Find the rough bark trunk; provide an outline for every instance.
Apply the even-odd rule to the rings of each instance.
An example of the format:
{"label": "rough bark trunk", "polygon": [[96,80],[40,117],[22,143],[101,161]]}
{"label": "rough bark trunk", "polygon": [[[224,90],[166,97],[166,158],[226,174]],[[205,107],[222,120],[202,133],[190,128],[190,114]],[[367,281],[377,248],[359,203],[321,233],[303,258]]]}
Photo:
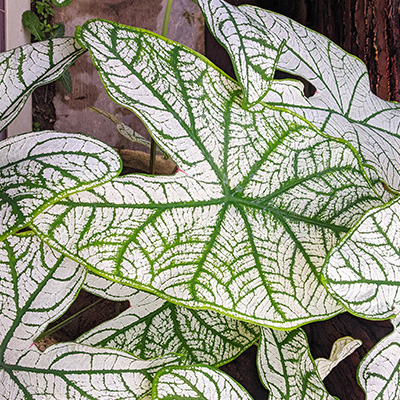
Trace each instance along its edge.
{"label": "rough bark trunk", "polygon": [[[383,100],[400,101],[400,0],[302,0],[298,1],[288,0],[228,0],[232,5],[251,4],[283,14],[328,37],[348,52],[355,55],[365,62],[370,76],[371,90]],[[309,339],[313,357],[328,357],[333,342],[340,337],[348,335],[364,340],[362,347],[335,368],[324,382],[330,393],[343,400],[360,400],[366,397],[356,381],[356,369],[361,359],[374,344],[391,331],[391,324],[387,321],[373,322],[360,319],[348,314],[342,314],[328,321],[315,323],[304,327]],[[265,399],[265,395],[256,376],[249,378],[247,357],[255,361],[255,351],[244,353],[233,365],[226,366],[224,370],[232,374],[248,388],[256,400]],[[206,35],[206,56],[232,76],[234,75],[233,68],[225,50],[223,50],[207,30]],[[244,368],[239,367],[243,364]]]}

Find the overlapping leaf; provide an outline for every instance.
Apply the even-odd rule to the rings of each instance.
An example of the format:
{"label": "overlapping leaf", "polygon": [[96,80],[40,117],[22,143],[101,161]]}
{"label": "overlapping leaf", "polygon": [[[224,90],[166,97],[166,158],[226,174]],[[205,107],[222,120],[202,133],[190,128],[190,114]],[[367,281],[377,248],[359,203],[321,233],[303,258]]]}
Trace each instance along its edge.
{"label": "overlapping leaf", "polygon": [[369,211],[349,233],[346,237],[331,253],[324,268],[324,275],[328,289],[352,312],[363,317],[375,319],[383,319],[391,317],[399,307],[400,299],[400,200],[395,200],[385,206]]}
{"label": "overlapping leaf", "polygon": [[47,398],[73,400],[80,399],[84,400],[105,399],[150,400],[151,396],[152,381],[157,371],[166,366],[180,364],[182,358],[173,355],[146,361],[138,359],[126,353],[117,350],[96,348],[72,343],[62,343],[51,346],[43,353],[36,349],[32,349],[21,358],[16,366],[5,366],[10,375],[6,375],[4,371],[0,371],[0,392],[2,399],[13,400],[19,399],[34,400],[45,394]]}
{"label": "overlapping leaf", "polygon": [[266,35],[264,25],[256,23],[252,15],[242,11],[241,7],[234,7],[227,3],[221,0],[205,0],[198,2],[201,7],[210,30],[213,35],[227,50],[233,62],[233,66],[236,70],[236,74],[243,88],[244,94],[244,106],[248,107],[260,101],[265,95],[274,77],[276,66],[284,41],[271,32]]}
{"label": "overlapping leaf", "polygon": [[321,358],[315,359],[315,363],[319,374],[322,380],[329,375],[333,368],[337,366],[341,361],[354,352],[357,348],[361,346],[362,342],[361,340],[347,336],[337,339],[332,347],[331,353],[329,359]]}
{"label": "overlapping leaf", "polygon": [[328,294],[320,282],[320,271],[327,252],[363,213],[365,209],[381,203],[365,178],[354,152],[344,143],[322,136],[307,123],[290,112],[259,105],[247,110],[241,108],[240,87],[197,54],[182,46],[141,30],[98,20],[89,22],[80,30],[80,40],[88,46],[109,92],[114,99],[137,113],[149,127],[156,140],[184,172],[166,177],[132,175],[115,179],[108,184],[60,202],[35,220],[33,228],[55,246],[101,274],[150,291],[173,302],[191,307],[207,308],[250,322],[288,328],[337,314],[342,309]]}
{"label": "overlapping leaf", "polygon": [[30,347],[37,336],[45,329],[47,324],[60,316],[74,299],[83,283],[85,276],[85,269],[51,249],[36,237],[31,235],[27,235],[23,237],[11,236],[0,243],[0,296],[1,322],[0,327],[1,355],[0,359],[1,366],[7,370],[9,365],[15,365]]}
{"label": "overlapping leaf", "polygon": [[85,269],[74,262],[62,256],[44,244],[36,236],[29,235],[22,237],[11,236],[0,243],[0,309],[2,317],[0,327],[0,398],[9,400],[20,399],[35,399],[44,394],[56,399],[123,399],[138,399],[150,393],[152,378],[159,369],[167,365],[181,363],[180,357],[171,356],[156,360],[143,361],[119,351],[107,349],[97,349],[87,346],[65,343],[53,346],[42,353],[33,346],[33,340],[46,328],[47,324],[62,314],[75,298],[85,278]]}
{"label": "overlapping leaf", "polygon": [[0,142],[0,241],[25,225],[46,206],[69,194],[95,186],[109,180],[120,172],[121,162],[118,154],[104,143],[84,135],[49,131],[44,131],[19,135]]}
{"label": "overlapping leaf", "polygon": [[169,399],[180,400],[243,400],[253,400],[245,389],[228,375],[216,369],[205,366],[188,366],[186,367],[166,367],[159,372],[154,380],[153,387],[152,400],[165,400]]}
{"label": "overlapping leaf", "polygon": [[395,400],[400,398],[400,318],[398,315],[392,322],[394,327],[394,331],[386,337],[381,340],[364,358],[361,362],[358,369],[358,380],[366,395],[366,400]]}
{"label": "overlapping leaf", "polygon": [[257,365],[260,378],[264,386],[269,390],[270,395],[269,400],[293,399],[316,400],[333,400],[334,398],[328,393],[323,384],[315,363],[311,355],[308,344],[306,335],[301,328],[296,329],[288,332],[275,330],[267,328],[262,328],[257,360]]}
{"label": "overlapping leaf", "polygon": [[0,54],[0,131],[6,127],[20,112],[29,96],[36,87],[49,83],[59,78],[66,70],[85,50],[80,47],[73,38],[57,38],[32,44],[28,44]]}
{"label": "overlapping leaf", "polygon": [[97,276],[89,272],[85,284],[85,289],[98,295],[113,300],[129,300],[131,307],[115,318],[89,331],[77,339],[77,343],[113,348],[123,350],[143,359],[159,357],[172,353],[185,354],[187,364],[203,364],[218,366],[226,363],[235,358],[250,346],[258,339],[259,333],[258,327],[225,317],[212,311],[187,309],[168,302],[148,293],[112,282]]}
{"label": "overlapping leaf", "polygon": [[[252,6],[233,7],[221,0],[197,0],[214,35],[227,47],[236,64],[244,67],[235,69],[246,93],[246,98],[257,99],[288,108],[302,115],[325,133],[348,140],[360,153],[364,163],[373,166],[384,181],[395,190],[400,190],[400,137],[399,133],[400,109],[398,104],[381,100],[371,92],[367,70],[362,62],[344,51],[327,38],[283,16]],[[264,98],[266,85],[251,85],[255,75],[259,80],[264,72],[269,85],[272,78],[271,65],[283,71],[303,77],[318,90],[312,97],[306,98],[303,93],[303,86],[300,82],[290,81],[274,82]],[[242,46],[247,42],[252,42],[251,46]]]}

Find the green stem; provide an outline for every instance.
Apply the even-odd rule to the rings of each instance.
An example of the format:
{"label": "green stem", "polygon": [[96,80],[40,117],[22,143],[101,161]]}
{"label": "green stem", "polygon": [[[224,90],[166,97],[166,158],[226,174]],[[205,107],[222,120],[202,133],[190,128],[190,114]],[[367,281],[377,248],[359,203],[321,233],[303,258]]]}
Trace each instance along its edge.
{"label": "green stem", "polygon": [[58,324],[44,332],[36,338],[36,342],[44,338],[53,334],[70,323],[75,319],[84,313],[98,304],[106,300],[102,298],[95,301],[96,302],[90,304],[86,307],[74,314]]}
{"label": "green stem", "polygon": [[170,16],[172,5],[173,0],[167,0],[167,3],[164,18],[162,30],[161,36],[167,37],[167,34]]}
{"label": "green stem", "polygon": [[[167,37],[168,28],[170,17],[172,6],[173,0],[167,0],[167,3],[164,18],[161,35],[165,37]],[[156,144],[152,137],[151,139],[151,143],[150,160],[149,173],[154,176],[155,172],[156,150]]]}

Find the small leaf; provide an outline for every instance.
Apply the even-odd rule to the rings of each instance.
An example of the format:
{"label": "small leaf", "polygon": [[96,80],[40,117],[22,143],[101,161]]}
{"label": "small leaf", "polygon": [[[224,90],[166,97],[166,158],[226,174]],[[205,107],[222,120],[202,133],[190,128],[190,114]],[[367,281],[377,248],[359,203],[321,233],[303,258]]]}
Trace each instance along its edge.
{"label": "small leaf", "polygon": [[65,24],[60,22],[59,22],[56,27],[52,27],[54,28],[52,32],[52,37],[57,38],[61,38],[65,36]]}
{"label": "small leaf", "polygon": [[65,343],[52,346],[43,353],[32,346],[34,339],[45,330],[47,324],[60,316],[73,302],[83,282],[86,272],[84,268],[54,251],[34,236],[27,234],[23,237],[11,236],[0,243],[0,309],[3,317],[0,326],[0,395],[6,400],[34,400],[44,395],[56,399],[88,399],[121,398],[138,399],[150,394],[152,378],[159,369],[170,364],[180,364],[182,360],[177,356],[169,356],[162,359],[142,361],[126,353],[109,349],[98,349],[77,344]]}
{"label": "small leaf", "polygon": [[58,7],[63,7],[68,5],[73,1],[71,0],[52,0],[53,4]]}
{"label": "small leaf", "polygon": [[110,120],[115,124],[118,131],[122,136],[134,143],[141,144],[151,149],[151,142],[125,124],[120,122],[116,116],[108,112],[95,107],[88,107],[90,111],[95,112],[99,114],[104,116]]}
{"label": "small leaf", "polygon": [[115,318],[100,325],[87,332],[77,339],[78,343],[112,348],[126,351],[138,357],[145,359],[160,357],[172,353],[185,354],[187,364],[204,363],[208,365],[220,366],[235,358],[249,347],[258,339],[259,333],[258,327],[225,317],[212,311],[187,309],[167,302],[151,294],[108,281],[89,272],[84,287],[88,291],[100,296],[116,301],[129,300],[131,307]]}
{"label": "small leaf", "polygon": [[245,389],[228,375],[216,369],[206,366],[168,367],[163,369],[157,374],[153,384],[153,389],[152,400],[186,400],[253,400]]}
{"label": "small leaf", "polygon": [[359,383],[366,394],[366,400],[398,400],[400,397],[400,316],[397,317],[391,321],[394,327],[394,331],[379,342],[375,346],[364,358],[361,362],[358,368],[357,375]]}
{"label": "small leaf", "polygon": [[329,359],[321,358],[315,359],[316,367],[317,365],[318,372],[322,380],[326,378],[332,370],[337,365],[348,356],[352,354],[357,348],[361,346],[362,341],[348,336],[337,339],[333,345]]}
{"label": "small leaf", "polygon": [[59,78],[64,72],[85,50],[81,49],[73,38],[64,38],[60,39],[53,39],[37,43],[24,45],[0,54],[0,92],[1,96],[0,109],[0,132],[18,115],[29,96],[36,87],[49,83]]}
{"label": "small leaf", "polygon": [[37,15],[31,11],[25,11],[22,15],[22,22],[23,24],[29,31],[34,37],[37,41],[42,41],[46,39],[44,32],[42,30],[41,24],[39,19]]}
{"label": "small leaf", "polygon": [[[400,191],[400,107],[398,103],[384,101],[373,94],[370,89],[368,73],[365,64],[360,60],[344,51],[330,40],[284,16],[252,6],[245,5],[235,8],[220,0],[197,0],[217,40],[230,43],[228,49],[234,57],[237,73],[245,91],[245,96],[254,99],[261,97],[267,84],[270,89],[262,101],[292,110],[303,116],[324,133],[348,140],[360,153],[363,163],[374,168],[389,187],[396,191]],[[275,69],[287,72],[305,79],[316,87],[316,93],[308,99],[304,96],[302,83],[295,81],[271,81]],[[252,44],[244,48],[246,41]],[[256,74],[257,79],[251,77]],[[246,85],[247,81],[253,85]]]}
{"label": "small leaf", "polygon": [[328,290],[343,303],[349,311],[361,317],[373,319],[383,319],[392,317],[400,302],[400,199],[398,198],[386,205],[371,210],[360,220],[337,247],[333,249],[326,262],[323,272]]}
{"label": "small leaf", "polygon": [[314,361],[310,352],[306,334],[301,328],[290,331],[280,331],[267,328],[262,328],[257,360],[257,365],[260,378],[263,384],[270,393],[269,400],[295,399],[310,400],[333,400],[334,398],[329,394],[324,386]]}
{"label": "small leaf", "polygon": [[72,81],[71,76],[68,70],[66,70],[61,76],[58,80],[62,85],[68,94],[72,92]]}
{"label": "small leaf", "polygon": [[90,137],[80,134],[63,133],[52,131],[42,131],[15,136],[0,142],[0,240],[26,225],[42,210],[59,199],[80,190],[99,185],[117,175],[121,169],[121,162],[117,153],[112,149],[103,143]]}

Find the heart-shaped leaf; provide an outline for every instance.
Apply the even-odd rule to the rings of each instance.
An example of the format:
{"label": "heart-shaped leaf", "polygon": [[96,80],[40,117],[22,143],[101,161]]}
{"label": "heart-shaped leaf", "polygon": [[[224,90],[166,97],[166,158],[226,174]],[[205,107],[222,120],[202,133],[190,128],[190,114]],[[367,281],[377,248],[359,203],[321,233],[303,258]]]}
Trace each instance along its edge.
{"label": "heart-shaped leaf", "polygon": [[386,205],[369,211],[357,224],[331,253],[327,261],[323,271],[327,287],[332,294],[339,299],[349,311],[362,317],[373,319],[384,319],[393,316],[400,306],[400,198]]}
{"label": "heart-shaped leaf", "polygon": [[46,84],[58,79],[77,58],[85,52],[76,42],[73,38],[58,38],[32,44],[28,44],[0,54],[0,131],[6,127],[18,114],[22,109],[26,101],[35,88]]}
{"label": "heart-shaped leaf", "polygon": [[245,389],[228,375],[216,369],[206,366],[186,366],[184,367],[167,367],[163,369],[156,375],[153,385],[152,400],[165,400],[169,399],[180,400],[253,400]]}
{"label": "heart-shaped leaf", "polygon": [[88,346],[66,343],[53,346],[42,353],[32,346],[35,338],[46,328],[47,324],[62,314],[75,298],[85,278],[85,269],[51,249],[34,236],[25,234],[23,237],[11,236],[0,243],[0,308],[2,317],[0,327],[0,397],[8,400],[21,399],[33,400],[44,394],[56,399],[118,399],[123,398],[138,399],[150,393],[152,378],[159,369],[167,365],[181,363],[180,357],[170,356],[158,360],[143,361],[119,351],[107,349],[97,349]]}
{"label": "heart-shaped leaf", "polygon": [[[245,97],[253,101],[262,99],[265,94],[265,88],[270,89],[263,101],[290,109],[303,116],[326,134],[346,139],[359,151],[364,164],[374,167],[382,179],[394,190],[400,191],[400,106],[396,103],[384,101],[375,96],[371,91],[366,67],[360,60],[344,51],[330,40],[284,16],[252,6],[233,7],[222,0],[197,0],[213,33],[227,49],[235,61],[237,75],[245,91]],[[302,83],[294,81],[276,81],[270,86],[275,68],[304,78],[316,88],[316,93],[308,99],[304,96]]]}
{"label": "heart-shaped leaf", "polygon": [[46,207],[69,194],[101,184],[119,174],[121,167],[121,161],[117,153],[102,142],[81,134],[75,134],[50,131],[44,131],[19,135],[0,142],[0,241],[6,237],[24,226]]}
{"label": "heart-shaped leaf", "polygon": [[246,110],[241,107],[240,87],[203,58],[185,47],[139,29],[126,27],[101,20],[87,22],[80,30],[80,40],[88,46],[109,92],[114,99],[137,113],[151,130],[157,142],[184,171],[173,176],[157,177],[134,175],[119,178],[94,190],[75,195],[51,208],[34,222],[34,229],[54,246],[100,274],[139,288],[144,288],[170,301],[191,307],[208,308],[245,321],[277,327],[291,328],[312,321],[331,317],[343,309],[328,295],[320,280],[321,267],[328,251],[362,214],[366,208],[382,204],[364,176],[354,151],[344,143],[323,136],[307,123],[290,112],[259,105]]}
{"label": "heart-shaped leaf", "polygon": [[314,361],[311,355],[308,344],[307,337],[304,331],[300,328],[288,332],[275,330],[267,328],[262,328],[257,360],[257,365],[260,378],[263,384],[269,391],[270,395],[269,400],[293,399],[316,400],[331,400],[336,399],[329,394],[324,386]]}
{"label": "heart-shaped leaf", "polygon": [[400,398],[400,317],[398,316],[391,321],[394,327],[394,331],[383,339],[364,357],[359,366],[357,374],[360,385],[366,393],[366,400],[396,400]]}
{"label": "heart-shaped leaf", "polygon": [[77,343],[106,347],[123,350],[143,359],[147,359],[159,357],[172,353],[185,354],[187,364],[203,364],[218,366],[225,364],[235,358],[254,343],[260,334],[258,327],[235,320],[216,313],[212,311],[187,309],[167,302],[151,294],[106,280],[89,272],[86,279],[84,288],[90,292],[112,300],[129,300],[131,307],[115,318],[94,328],[77,339]]}

